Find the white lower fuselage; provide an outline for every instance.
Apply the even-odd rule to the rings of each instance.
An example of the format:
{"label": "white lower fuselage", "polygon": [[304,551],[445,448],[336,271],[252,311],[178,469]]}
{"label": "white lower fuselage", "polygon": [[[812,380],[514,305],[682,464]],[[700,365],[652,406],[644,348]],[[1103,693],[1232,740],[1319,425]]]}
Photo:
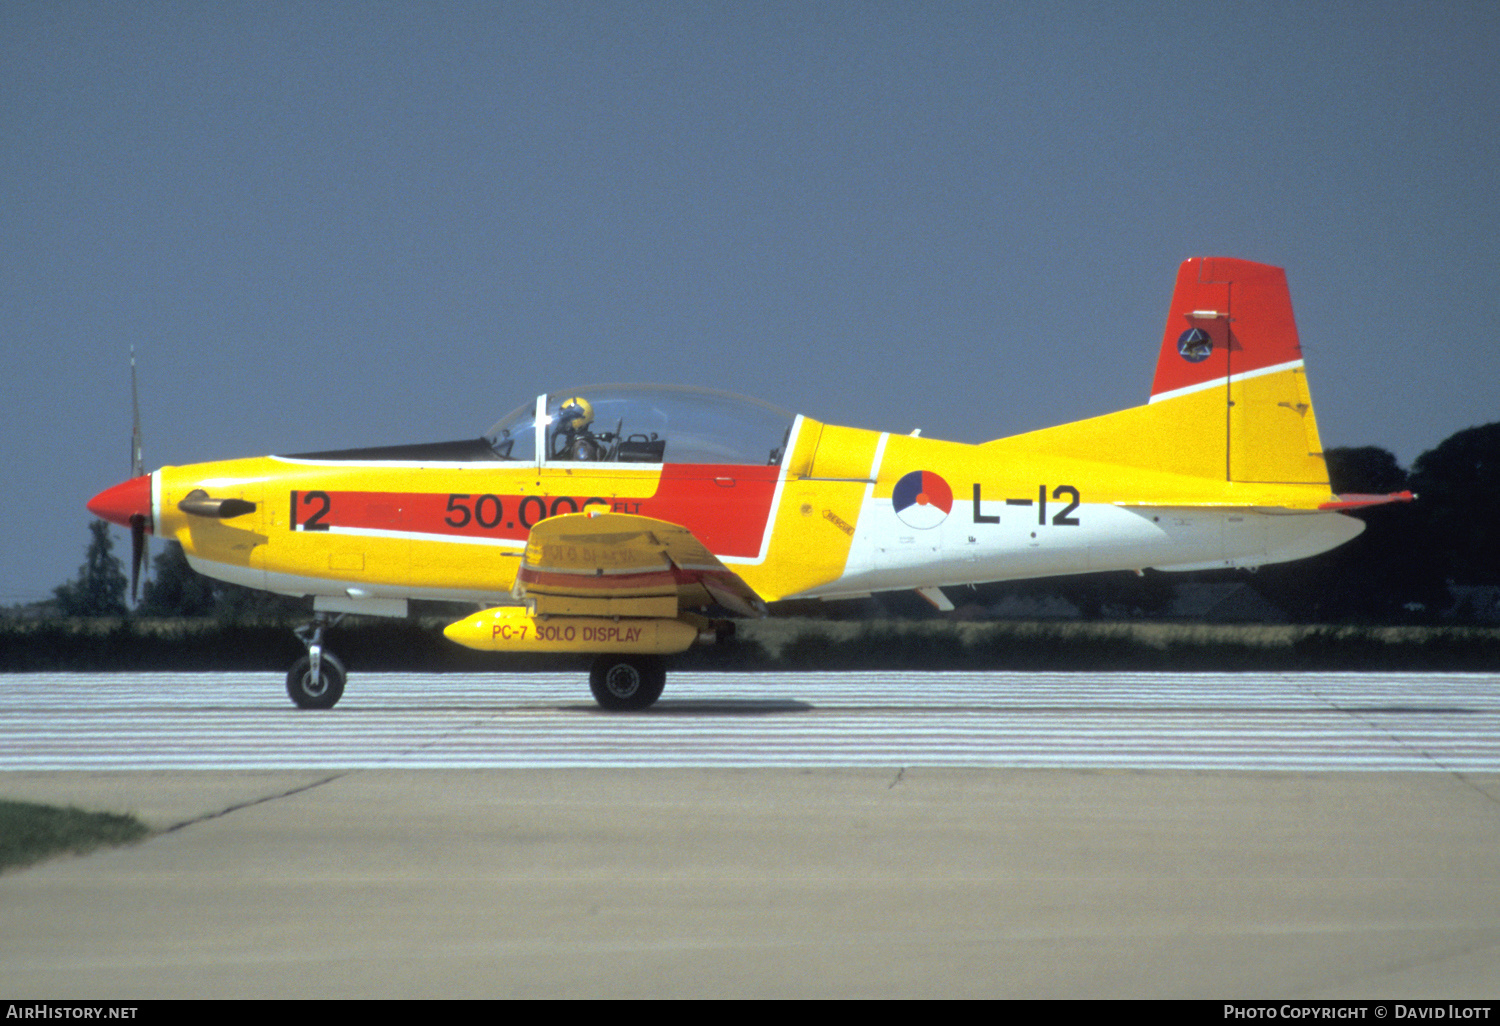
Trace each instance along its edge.
{"label": "white lower fuselage", "polygon": [[1364,530],[1362,521],[1333,513],[1187,507],[1134,507],[1080,504],[1055,524],[1062,501],[1045,510],[1041,506],[983,502],[976,509],[970,502],[955,502],[952,511],[934,526],[916,529],[898,517],[889,500],[871,498],[863,504],[846,571],[839,580],[808,592],[808,596],[832,597],[904,588],[942,586],[1104,571],[1156,569],[1180,571],[1257,566],[1312,556],[1348,541]]}

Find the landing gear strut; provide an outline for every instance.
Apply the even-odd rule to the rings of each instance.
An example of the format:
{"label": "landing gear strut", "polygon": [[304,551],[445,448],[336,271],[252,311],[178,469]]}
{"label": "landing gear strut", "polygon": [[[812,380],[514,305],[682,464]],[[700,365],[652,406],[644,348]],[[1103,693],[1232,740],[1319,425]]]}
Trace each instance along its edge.
{"label": "landing gear strut", "polygon": [[287,688],[290,699],[299,707],[306,709],[331,709],[339,700],[343,692],[347,674],[342,664],[332,652],[324,651],[322,643],[325,630],[337,624],[343,616],[331,617],[325,613],[318,613],[311,624],[296,629],[295,634],[307,648],[309,654],[293,664],[287,676]]}

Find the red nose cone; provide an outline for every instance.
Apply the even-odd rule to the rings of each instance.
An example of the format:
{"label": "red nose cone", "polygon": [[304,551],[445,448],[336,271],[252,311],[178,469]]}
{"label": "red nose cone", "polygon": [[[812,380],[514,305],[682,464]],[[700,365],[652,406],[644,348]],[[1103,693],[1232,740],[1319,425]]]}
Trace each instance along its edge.
{"label": "red nose cone", "polygon": [[124,527],[130,527],[132,516],[141,516],[149,529],[151,522],[151,475],[142,475],[114,486],[101,492],[87,503],[87,508],[98,517]]}

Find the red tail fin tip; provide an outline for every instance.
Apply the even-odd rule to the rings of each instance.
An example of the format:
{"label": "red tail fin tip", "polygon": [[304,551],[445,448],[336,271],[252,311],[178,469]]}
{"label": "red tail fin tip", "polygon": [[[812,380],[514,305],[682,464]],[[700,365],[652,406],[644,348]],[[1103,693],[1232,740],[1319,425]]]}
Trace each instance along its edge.
{"label": "red tail fin tip", "polygon": [[1232,258],[1192,258],[1180,265],[1151,391],[1151,402],[1193,391],[1227,384],[1231,377],[1245,377],[1300,363],[1301,353],[1284,269]]}

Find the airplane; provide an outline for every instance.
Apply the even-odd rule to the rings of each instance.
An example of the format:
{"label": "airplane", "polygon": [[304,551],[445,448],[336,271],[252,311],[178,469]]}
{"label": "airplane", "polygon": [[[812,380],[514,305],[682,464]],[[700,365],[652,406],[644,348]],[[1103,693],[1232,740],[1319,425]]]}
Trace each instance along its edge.
{"label": "airplane", "polygon": [[912,588],[943,610],[953,608],[943,587],[1098,571],[1247,567],[1308,557],[1353,539],[1365,526],[1346,510],[1413,499],[1412,494],[1332,495],[1283,269],[1236,258],[1192,258],[1179,269],[1147,404],[976,445],[827,424],[755,400],[706,389],[629,385],[572,388],[528,400],[476,439],[235,459],[141,472],[87,503],[96,516],[131,529],[137,561],[147,533],[178,540],[194,570],[224,581],[313,600],[313,619],[296,632],[308,651],[287,673],[287,693],[299,708],[331,709],[345,691],[343,662],[322,644],[325,630],[345,614],[404,617],[412,599],[473,601],[479,611],[445,627],[447,638],[479,651],[595,653],[589,684],[599,706],[610,711],[645,710],[664,690],[667,656],[729,634],[735,617],[760,617],[777,600],[853,598]]}

